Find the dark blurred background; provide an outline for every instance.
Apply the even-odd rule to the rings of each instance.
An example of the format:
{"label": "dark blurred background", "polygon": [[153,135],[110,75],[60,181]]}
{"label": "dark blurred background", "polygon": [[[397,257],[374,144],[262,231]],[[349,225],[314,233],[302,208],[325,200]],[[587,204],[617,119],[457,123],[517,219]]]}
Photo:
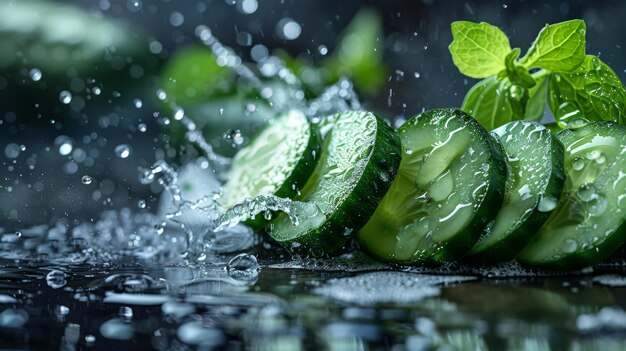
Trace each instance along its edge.
{"label": "dark blurred background", "polygon": [[[0,196],[0,227],[6,231],[54,221],[64,216],[74,222],[98,218],[102,209],[138,208],[140,200],[145,200],[149,209],[154,208],[160,191],[158,186],[141,185],[138,180],[140,170],[163,158],[180,164],[180,146],[164,135],[164,126],[157,122],[164,112],[155,94],[160,84],[159,73],[171,58],[182,49],[200,43],[193,32],[200,23],[208,26],[218,38],[246,60],[251,60],[251,49],[261,43],[270,53],[280,48],[291,56],[315,65],[333,52],[342,32],[360,10],[371,7],[382,20],[382,34],[379,41],[387,78],[374,94],[364,94],[365,106],[392,119],[411,116],[427,108],[460,105],[466,92],[476,81],[463,77],[453,65],[447,48],[451,41],[450,22],[457,20],[485,21],[500,27],[509,35],[512,46],[526,50],[543,25],[576,18],[585,19],[587,26],[587,53],[600,56],[624,81],[626,70],[624,23],[626,2],[620,1],[441,1],[429,0],[393,1],[197,0],[191,1],[105,0],[41,1],[1,0],[0,5]],[[299,24],[288,40],[281,31],[286,21]],[[62,36],[69,51],[55,44],[55,36]],[[80,52],[71,51],[85,43],[86,49]],[[81,9],[75,13],[68,5]]]}

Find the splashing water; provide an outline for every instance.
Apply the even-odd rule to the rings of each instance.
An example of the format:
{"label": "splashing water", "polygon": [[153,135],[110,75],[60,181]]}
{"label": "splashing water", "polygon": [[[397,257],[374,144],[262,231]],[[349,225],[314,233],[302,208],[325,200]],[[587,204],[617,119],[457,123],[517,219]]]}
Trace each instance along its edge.
{"label": "splashing water", "polygon": [[[251,231],[239,223],[249,219],[253,219],[260,214],[269,220],[272,212],[284,212],[295,225],[306,221],[311,225],[319,225],[323,219],[321,212],[314,204],[302,203],[269,195],[246,200],[230,209],[223,209],[217,201],[221,193],[220,185],[210,181],[212,188],[208,192],[206,184],[195,186],[198,195],[198,188],[204,188],[201,196],[185,200],[181,194],[181,187],[176,170],[165,161],[159,160],[151,168],[144,171],[141,178],[142,184],[149,184],[156,181],[163,187],[173,204],[164,212],[165,222],[170,221],[176,223],[187,235],[188,251],[182,255],[204,261],[210,251],[231,251],[235,248],[244,249],[250,246],[253,240],[241,240],[245,238],[252,238]],[[207,26],[201,25],[196,27],[195,34],[204,45],[211,49],[219,65],[233,70],[239,78],[248,82],[272,108],[277,115],[288,110],[297,109],[302,111],[311,118],[318,118],[342,111],[361,109],[361,105],[350,81],[344,78],[327,88],[314,100],[306,101],[302,85],[295,74],[278,57],[266,56],[259,59],[257,63],[258,70],[264,78],[276,79],[280,84],[268,85],[251,70],[233,50],[222,45]],[[231,160],[215,152],[211,145],[197,128],[196,123],[179,106],[171,106],[174,113],[173,119],[181,124],[186,130],[185,139],[203,152],[208,162],[205,168],[210,169],[216,178],[223,181],[228,175]],[[157,90],[157,97],[161,100],[165,100],[167,96],[163,90]],[[157,229],[162,230],[163,225],[159,225]],[[233,245],[236,241],[240,245]]]}

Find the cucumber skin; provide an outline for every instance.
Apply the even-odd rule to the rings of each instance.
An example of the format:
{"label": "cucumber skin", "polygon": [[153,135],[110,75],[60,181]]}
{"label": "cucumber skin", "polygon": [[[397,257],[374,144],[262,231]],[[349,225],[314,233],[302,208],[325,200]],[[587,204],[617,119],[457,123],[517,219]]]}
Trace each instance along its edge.
{"label": "cucumber skin", "polygon": [[[626,218],[622,217],[622,222],[611,235],[600,244],[582,252],[573,253],[554,261],[531,262],[526,260],[522,257],[517,257],[519,263],[548,270],[576,270],[592,266],[608,258],[626,242]],[[616,128],[621,130],[626,134],[626,127],[614,122],[596,122],[582,128],[592,128],[597,129],[602,126],[608,130]],[[572,132],[568,129],[565,129],[557,134],[560,140],[568,133]]]}
{"label": "cucumber skin", "polygon": [[[493,263],[511,260],[522,250],[549,217],[552,211],[543,212],[538,211],[537,206],[524,223],[504,239],[489,248],[466,257],[468,261],[484,263]],[[560,199],[565,181],[564,160],[564,148],[561,142],[554,134],[550,133],[551,141],[551,151],[552,173],[544,194],[554,197],[556,199]]]}
{"label": "cucumber skin", "polygon": [[[367,222],[374,212],[395,178],[401,159],[401,151],[400,140],[396,132],[383,121],[376,117],[377,129],[374,146],[367,165],[353,191],[326,221],[323,225],[308,233],[297,238],[282,241],[271,234],[271,222],[267,233],[292,253],[306,255],[315,257],[330,256],[337,253]],[[379,174],[384,171],[387,176],[384,180]],[[346,228],[351,229],[350,233],[345,236]],[[301,245],[292,245],[296,243]]]}
{"label": "cucumber skin", "polygon": [[[489,187],[483,200],[470,223],[452,239],[447,242],[446,249],[442,250],[432,257],[432,262],[437,263],[448,262],[457,260],[465,256],[476,243],[486,226],[497,216],[497,212],[493,209],[500,209],[504,200],[504,196],[505,182],[509,172],[505,154],[503,147],[500,142],[493,137],[477,120],[470,116],[470,123],[475,124],[485,140],[487,141],[491,156],[490,178]],[[466,114],[459,110],[454,111]]]}
{"label": "cucumber skin", "polygon": [[[304,186],[315,169],[320,158],[321,146],[321,137],[319,129],[317,125],[309,122],[310,136],[305,152],[300,160],[296,165],[292,173],[279,188],[275,191],[273,195],[279,197],[292,199],[297,196],[301,188]],[[265,219],[263,215],[259,215],[252,219],[247,219],[244,223],[252,228],[259,230],[264,229],[276,217],[275,212],[272,212],[272,216],[270,220]],[[310,152],[306,150],[311,150]]]}

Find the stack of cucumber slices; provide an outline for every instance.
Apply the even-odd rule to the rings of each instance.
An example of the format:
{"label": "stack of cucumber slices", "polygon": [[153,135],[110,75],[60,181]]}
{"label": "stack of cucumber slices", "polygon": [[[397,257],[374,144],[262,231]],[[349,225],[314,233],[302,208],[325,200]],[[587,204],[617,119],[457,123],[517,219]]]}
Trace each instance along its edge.
{"label": "stack of cucumber slices", "polygon": [[626,127],[611,122],[577,123],[578,128],[565,130],[555,135],[542,124],[526,121],[513,121],[489,133],[468,114],[456,109],[434,109],[415,116],[395,131],[371,113],[359,111],[343,112],[314,124],[299,112],[291,112],[276,119],[235,157],[228,182],[224,185],[223,206],[228,208],[259,195],[285,197],[305,206],[299,216],[305,220],[294,223],[293,216],[283,213],[247,221],[250,225],[264,228],[270,237],[292,251],[317,256],[335,254],[355,239],[361,249],[376,259],[399,264],[429,264],[463,260],[475,262],[497,262],[515,259],[524,264],[548,268],[573,269],[595,264],[606,258],[626,240],[626,159]]}

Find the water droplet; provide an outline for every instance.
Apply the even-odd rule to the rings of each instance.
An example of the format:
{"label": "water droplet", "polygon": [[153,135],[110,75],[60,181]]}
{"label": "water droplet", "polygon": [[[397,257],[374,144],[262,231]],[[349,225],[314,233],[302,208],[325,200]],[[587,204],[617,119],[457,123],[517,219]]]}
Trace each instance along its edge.
{"label": "water droplet", "polygon": [[607,200],[602,196],[599,194],[594,194],[593,198],[589,201],[588,206],[588,212],[590,216],[600,216],[606,211],[608,204]]}
{"label": "water droplet", "polygon": [[577,103],[565,101],[558,108],[556,112],[555,117],[560,126],[564,128],[567,127],[568,123],[574,119],[582,117],[582,113],[580,108]]}
{"label": "water droplet", "polygon": [[174,112],[174,119],[177,120],[181,120],[184,116],[185,114],[183,109],[181,108],[176,108],[176,110]]}
{"label": "water droplet", "polygon": [[574,129],[578,129],[586,126],[589,122],[587,119],[583,118],[576,118],[567,123],[567,128]]}
{"label": "water droplet", "polygon": [[122,306],[119,308],[118,315],[121,317],[126,320],[130,321],[133,317],[133,309],[127,306]]}
{"label": "water droplet", "polygon": [[59,154],[63,156],[69,155],[72,151],[73,149],[73,145],[71,141],[67,140],[60,145],[58,151],[59,149]]}
{"label": "water droplet", "polygon": [[324,45],[319,45],[317,49],[321,56],[322,54],[323,56],[328,54],[328,48]]}
{"label": "water droplet", "polygon": [[87,346],[93,346],[96,340],[96,337],[93,335],[89,334],[85,336],[85,342]]}
{"label": "water droplet", "polygon": [[120,158],[124,159],[130,156],[132,152],[132,148],[128,145],[126,144],[122,144],[117,146],[116,145],[115,151],[116,155]]}
{"label": "water droplet", "polygon": [[568,253],[575,253],[578,248],[578,244],[576,240],[571,238],[568,238],[564,240],[562,246],[563,252]]}
{"label": "water droplet", "polygon": [[231,141],[234,145],[239,145],[243,144],[244,140],[244,138],[240,130],[228,130],[224,135],[224,139],[227,140]]}
{"label": "water droplet", "polygon": [[29,77],[34,81],[39,81],[42,77],[42,71],[37,68],[32,68],[29,72]]}
{"label": "water droplet", "polygon": [[537,209],[541,212],[547,212],[551,211],[556,207],[557,203],[557,199],[553,197],[549,196],[542,196],[539,202]]}
{"label": "water droplet", "polygon": [[230,260],[227,266],[227,272],[230,277],[235,280],[240,281],[252,282],[256,280],[260,267],[255,256],[245,253],[243,253],[236,256]]}
{"label": "water droplet", "polygon": [[258,4],[257,0],[244,0],[239,2],[238,7],[241,13],[246,14],[251,14],[255,12],[258,8]]}
{"label": "water droplet", "polygon": [[141,10],[143,5],[141,0],[128,0],[127,3],[127,7],[129,11],[133,12],[137,12]]}
{"label": "water droplet", "polygon": [[14,159],[18,157],[20,153],[20,149],[19,145],[14,143],[9,143],[5,148],[5,156],[10,159]]}
{"label": "water droplet", "polygon": [[72,100],[72,95],[69,91],[65,90],[64,90],[59,93],[59,100],[64,104],[69,104]]}
{"label": "water droplet", "polygon": [[598,150],[593,150],[589,152],[584,156],[588,159],[591,160],[597,159],[602,153]]}
{"label": "water droplet", "polygon": [[579,188],[577,192],[577,195],[580,200],[584,202],[588,202],[592,200],[595,196],[597,196],[594,186],[591,184],[585,184]]}
{"label": "water droplet", "polygon": [[185,20],[183,14],[177,11],[175,11],[171,13],[169,17],[169,21],[172,26],[177,27],[181,26],[184,22]]}
{"label": "water droplet", "polygon": [[85,175],[81,178],[81,182],[84,184],[88,185],[92,183],[93,179],[93,178],[87,175]]}
{"label": "water droplet", "polygon": [[145,209],[146,207],[146,201],[142,199],[138,201],[137,206],[142,209]]}
{"label": "water droplet", "polygon": [[585,165],[585,162],[583,158],[578,156],[576,156],[573,161],[572,164],[572,168],[577,171],[579,171],[583,169]]}
{"label": "water droplet", "polygon": [[162,101],[166,99],[167,97],[167,95],[165,91],[161,89],[158,89],[156,93],[158,99]]}
{"label": "water droplet", "polygon": [[141,100],[137,98],[133,101],[135,107],[139,109],[140,108],[144,105],[143,104],[142,100]]}
{"label": "water droplet", "polygon": [[57,270],[51,270],[46,276],[46,284],[54,289],[58,289],[66,285],[67,283],[66,279],[66,275],[64,272]]}
{"label": "water droplet", "polygon": [[147,131],[147,125],[144,123],[139,123],[137,127],[137,128],[141,133],[142,131],[142,133]]}
{"label": "water droplet", "polygon": [[300,36],[301,32],[301,26],[297,22],[290,18],[282,18],[277,24],[276,29],[277,35],[283,39],[288,40],[292,40],[296,39]]}

